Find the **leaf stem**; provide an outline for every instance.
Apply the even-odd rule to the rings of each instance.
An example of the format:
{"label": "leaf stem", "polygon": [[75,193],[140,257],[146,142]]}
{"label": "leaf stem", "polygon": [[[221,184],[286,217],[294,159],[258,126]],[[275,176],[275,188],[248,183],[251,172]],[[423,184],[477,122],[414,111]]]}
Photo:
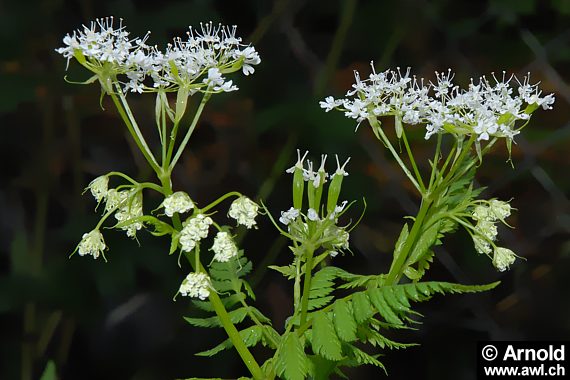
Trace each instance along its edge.
{"label": "leaf stem", "polygon": [[[179,146],[175,155],[172,160],[168,165],[169,171],[173,171],[172,170],[176,164],[185,148],[194,130],[201,115],[206,104],[210,98],[211,94],[207,92],[203,97],[198,108],[189,128],[184,138]],[[169,149],[170,153],[172,152],[173,146],[175,143],[175,133],[170,145]],[[176,123],[174,128],[173,133],[178,129],[178,123]]]}
{"label": "leaf stem", "polygon": [[117,93],[120,94],[120,101],[115,92],[109,92],[110,95],[122,119],[126,125],[128,130],[132,136],[137,146],[151,167],[157,174],[160,172],[160,168],[135,121],[122,92],[122,91],[117,83]]}
{"label": "leaf stem", "polygon": [[421,195],[423,195],[422,189],[410,171],[401,159],[397,152],[395,150],[375,117],[369,117],[368,120],[374,130],[380,138],[380,140],[384,143],[391,153],[406,175]]}

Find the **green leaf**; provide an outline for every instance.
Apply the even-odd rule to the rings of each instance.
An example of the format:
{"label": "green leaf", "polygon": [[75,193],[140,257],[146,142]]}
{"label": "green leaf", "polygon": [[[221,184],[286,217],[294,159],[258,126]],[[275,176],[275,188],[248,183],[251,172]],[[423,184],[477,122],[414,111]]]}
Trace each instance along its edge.
{"label": "green leaf", "polygon": [[372,317],[374,313],[370,302],[365,292],[359,292],[354,294],[352,298],[353,310],[354,316],[357,323],[360,324],[366,321]]}
{"label": "green leaf", "polygon": [[328,313],[320,311],[313,314],[312,343],[313,351],[327,359],[335,361],[342,360],[342,354],[341,343],[336,334],[334,325],[329,317]]}
{"label": "green leaf", "polygon": [[352,346],[351,349],[351,355],[358,364],[359,365],[367,364],[376,366],[383,369],[387,376],[387,372],[385,366],[381,362],[377,360],[378,355],[373,356],[363,351],[356,347]]}
{"label": "green leaf", "polygon": [[305,379],[309,369],[310,364],[304,350],[303,344],[295,332],[289,332],[284,337],[276,353],[277,358],[276,367],[277,374],[287,380],[301,380]]}
{"label": "green leaf", "polygon": [[[185,320],[192,325],[198,327],[210,328],[215,327],[222,327],[221,321],[218,316],[214,316],[207,318],[200,318],[184,317]],[[247,309],[244,307],[231,311],[228,313],[232,322],[232,323],[236,324],[240,323],[244,320],[247,315]]]}
{"label": "green leaf", "polygon": [[40,380],[57,380],[56,368],[55,364],[53,360],[49,360],[40,378]]}
{"label": "green leaf", "polygon": [[369,289],[367,292],[370,300],[376,309],[385,320],[389,323],[396,325],[402,325],[403,323],[394,312],[387,302],[384,297],[384,290],[388,287],[379,288]]}
{"label": "green leaf", "polygon": [[333,310],[333,318],[336,331],[338,336],[342,341],[347,342],[351,342],[357,339],[356,335],[357,325],[353,315],[351,303],[342,299],[335,302]]}
{"label": "green leaf", "polygon": [[[239,332],[241,338],[246,346],[249,347],[255,346],[261,339],[263,334],[262,327],[255,325],[240,331]],[[222,351],[234,347],[230,339],[227,339],[221,343],[213,348],[205,351],[200,352],[195,354],[197,356],[212,356]]]}
{"label": "green leaf", "polygon": [[296,269],[294,265],[283,266],[269,265],[268,268],[272,269],[280,273],[288,279],[294,279],[296,275]]}

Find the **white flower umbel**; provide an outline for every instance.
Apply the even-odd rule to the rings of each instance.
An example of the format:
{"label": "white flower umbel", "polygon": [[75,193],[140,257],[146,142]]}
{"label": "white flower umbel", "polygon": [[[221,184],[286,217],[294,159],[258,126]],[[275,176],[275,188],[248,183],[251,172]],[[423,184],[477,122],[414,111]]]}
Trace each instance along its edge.
{"label": "white flower umbel", "polygon": [[246,226],[249,229],[256,225],[255,219],[258,214],[259,206],[249,198],[244,196],[241,196],[232,202],[228,214],[230,217],[236,220],[238,224]]}
{"label": "white flower umbel", "polygon": [[165,216],[172,217],[176,213],[183,213],[187,212],[193,208],[194,204],[188,194],[182,191],[178,191],[167,197],[165,199],[162,204],[165,210]]}
{"label": "white flower umbel", "polygon": [[516,256],[512,250],[506,248],[500,247],[496,247],[494,253],[493,260],[493,264],[500,272],[507,270],[510,266],[510,265],[514,263]]}
{"label": "white flower umbel", "polygon": [[182,251],[188,252],[192,251],[195,247],[197,242],[207,237],[208,235],[209,226],[213,223],[213,220],[209,217],[202,214],[198,214],[198,215],[186,221],[183,228],[180,233],[180,237],[179,241],[181,246]]}
{"label": "white flower umbel", "polygon": [[91,181],[87,188],[91,193],[95,199],[98,203],[102,201],[106,196],[108,192],[109,177],[105,175],[98,177]]}
{"label": "white flower umbel", "polygon": [[221,231],[216,234],[212,248],[215,254],[213,260],[220,262],[227,262],[238,254],[238,250],[231,236],[228,232]]}
{"label": "white flower umbel", "polygon": [[85,234],[82,237],[82,239],[78,246],[77,251],[80,256],[91,255],[94,259],[98,258],[100,254],[103,254],[104,250],[107,248],[102,233],[97,229]]}
{"label": "white flower umbel", "polygon": [[281,211],[281,215],[279,219],[279,220],[282,224],[287,225],[293,220],[297,218],[299,216],[300,212],[299,210],[292,207],[289,210],[285,211]]}
{"label": "white flower umbel", "polygon": [[411,125],[423,124],[426,128],[426,140],[436,133],[451,133],[458,136],[469,135],[476,135],[478,140],[487,140],[491,137],[503,137],[511,141],[520,130],[514,125],[518,121],[526,122],[534,110],[540,106],[544,109],[551,109],[555,99],[552,94],[543,96],[537,84],[530,84],[530,76],[526,76],[521,82],[513,76],[508,76],[503,72],[501,79],[492,74],[492,80],[484,76],[472,81],[465,90],[453,83],[453,74],[450,70],[445,73],[436,73],[435,83],[410,75],[410,69],[403,73],[398,69],[377,73],[372,65],[372,72],[368,79],[361,80],[359,74],[355,71],[355,83],[344,99],[335,99],[329,96],[319,104],[327,112],[333,109],[343,111],[347,117],[355,119],[359,125],[364,119],[385,116],[396,116],[405,123]]}
{"label": "white flower umbel", "polygon": [[179,293],[183,296],[188,296],[194,298],[199,298],[200,300],[204,300],[208,298],[210,294],[211,286],[212,288],[210,279],[208,275],[204,273],[190,273],[183,281],[179,289]]}
{"label": "white flower umbel", "polygon": [[91,23],[90,27],[84,26],[62,39],[65,46],[55,50],[69,60],[75,58],[84,66],[105,80],[118,75],[125,90],[138,93],[161,91],[165,89],[172,91],[180,87],[190,89],[190,93],[200,92],[224,92],[237,90],[237,87],[225,79],[224,75],[241,70],[245,76],[255,72],[254,66],[260,63],[260,58],[254,47],[241,43],[242,39],[236,36],[236,26],[228,27],[211,23],[201,24],[199,29],[190,28],[186,39],[176,38],[163,51],[154,46],[146,45],[150,32],[142,38],[132,38],[120,20],[117,26],[112,16]]}
{"label": "white flower umbel", "polygon": [[115,214],[115,217],[122,226],[120,227],[126,232],[128,237],[135,237],[137,231],[141,229],[143,226],[142,222],[134,220],[143,216],[143,205],[142,192],[140,191],[133,190],[128,192],[127,198],[121,202],[119,209]]}
{"label": "white flower umbel", "polygon": [[127,199],[130,191],[118,191],[115,189],[109,189],[106,196],[105,201],[105,214],[113,211],[122,205]]}

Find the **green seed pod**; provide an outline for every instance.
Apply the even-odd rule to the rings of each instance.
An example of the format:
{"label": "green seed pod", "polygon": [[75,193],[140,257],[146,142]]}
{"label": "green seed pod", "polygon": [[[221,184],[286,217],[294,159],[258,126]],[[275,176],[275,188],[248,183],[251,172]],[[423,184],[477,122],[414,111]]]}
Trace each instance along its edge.
{"label": "green seed pod", "polygon": [[176,104],[175,113],[175,123],[178,123],[182,118],[186,110],[189,94],[188,88],[183,87],[178,88]]}
{"label": "green seed pod", "polygon": [[298,159],[296,164],[292,167],[287,170],[288,173],[293,173],[293,182],[292,186],[293,202],[294,209],[301,210],[303,201],[304,189],[305,183],[304,179],[304,175],[303,162],[307,155],[308,151],[301,157],[300,150],[297,150]]}
{"label": "green seed pod", "polygon": [[[328,175],[325,170],[325,163],[328,155],[321,155],[321,164],[317,172],[317,178],[313,182],[313,187],[315,187],[315,193],[314,204],[312,208],[315,210],[319,210],[325,181]],[[308,185],[311,186],[311,184]]]}
{"label": "green seed pod", "polygon": [[337,156],[336,155],[337,167],[336,172],[332,175],[332,179],[329,187],[327,199],[327,209],[328,215],[334,211],[338,201],[342,185],[343,177],[349,175],[345,170],[346,165],[350,161],[350,157],[346,160],[344,164],[341,166]]}

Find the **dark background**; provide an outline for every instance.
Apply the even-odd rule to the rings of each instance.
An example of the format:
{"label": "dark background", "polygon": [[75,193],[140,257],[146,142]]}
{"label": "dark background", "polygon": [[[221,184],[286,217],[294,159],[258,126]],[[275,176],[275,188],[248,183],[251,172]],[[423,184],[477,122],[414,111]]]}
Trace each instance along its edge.
{"label": "dark background", "polygon": [[[168,251],[168,240],[140,233],[140,247],[120,232],[106,232],[109,263],[77,257],[67,259],[82,235],[97,223],[93,199],[80,193],[93,177],[118,169],[140,179],[151,178],[112,105],[106,101],[100,110],[98,87],[66,84],[65,60],[54,52],[65,34],[99,16],[122,17],[134,36],[152,30],[152,42],[161,45],[204,20],[238,25],[238,34],[253,42],[263,60],[252,77],[237,79],[241,91],[215,97],[208,107],[175,176],[175,189],[184,189],[202,204],[232,189],[266,200],[274,214],[290,206],[290,178],[282,172],[295,161],[294,148],[310,149],[314,158],[323,153],[352,156],[343,198],[368,200],[368,211],[350,239],[354,255],[335,259],[336,264],[357,273],[381,273],[387,271],[393,246],[405,216],[416,212],[418,200],[389,156],[364,125],[354,134],[354,123],[338,113],[324,113],[317,104],[326,94],[341,96],[351,85],[355,68],[367,76],[371,59],[378,69],[412,66],[414,73],[433,79],[433,70],[454,69],[458,83],[467,84],[469,78],[504,70],[523,76],[529,70],[545,91],[557,93],[553,112],[538,111],[513,148],[514,170],[506,161],[506,149],[499,147],[486,159],[477,176],[480,185],[489,187],[483,196],[510,199],[518,211],[508,221],[517,228],[500,230],[501,243],[523,256],[509,272],[498,273],[486,258],[476,254],[466,233],[460,232],[447,238],[426,278],[471,283],[503,282],[497,289],[481,295],[437,297],[417,308],[426,316],[418,330],[398,333],[397,340],[423,344],[404,351],[380,352],[392,379],[475,379],[476,341],[570,339],[569,277],[570,273],[570,218],[568,213],[570,113],[570,2],[564,0],[412,1],[252,1],[8,1],[0,2],[0,356],[0,379],[38,379],[49,358],[56,362],[60,379],[168,379],[195,376],[236,377],[247,373],[234,351],[209,359],[192,356],[224,339],[223,331],[200,330],[187,325],[181,317],[193,313],[185,299],[171,300],[188,268],[180,269]],[[272,317],[278,330],[291,309],[289,284],[266,269],[268,262],[286,263],[289,254],[268,221],[260,220],[261,228],[246,235],[242,243],[257,269],[253,276],[259,307]],[[153,133],[153,96],[133,99],[132,105],[147,133]],[[433,141],[425,142],[420,131],[412,136],[415,153],[423,161],[432,154]],[[348,372],[351,379],[382,378],[385,374],[376,368],[364,367]],[[71,80],[87,79],[86,73],[73,64],[67,74]],[[357,219],[361,203],[351,211]]]}

